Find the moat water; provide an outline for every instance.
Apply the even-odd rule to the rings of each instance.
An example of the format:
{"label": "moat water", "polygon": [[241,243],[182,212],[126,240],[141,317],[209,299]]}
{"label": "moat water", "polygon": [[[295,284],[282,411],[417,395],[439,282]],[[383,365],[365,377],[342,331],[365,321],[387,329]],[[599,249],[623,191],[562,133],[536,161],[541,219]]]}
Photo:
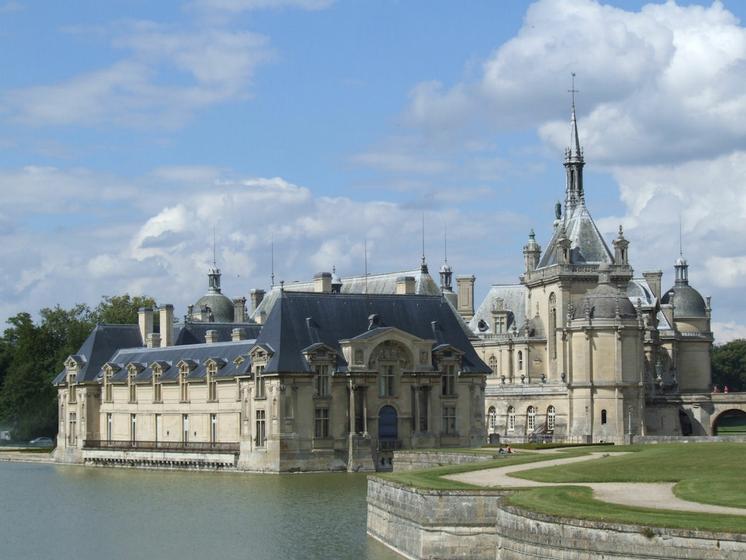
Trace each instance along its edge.
{"label": "moat water", "polygon": [[366,476],[358,474],[261,475],[93,468],[40,464],[0,463],[0,558],[4,560],[26,559],[45,560],[153,559],[163,560],[220,559],[272,560],[315,559],[392,560],[401,558],[366,535]]}

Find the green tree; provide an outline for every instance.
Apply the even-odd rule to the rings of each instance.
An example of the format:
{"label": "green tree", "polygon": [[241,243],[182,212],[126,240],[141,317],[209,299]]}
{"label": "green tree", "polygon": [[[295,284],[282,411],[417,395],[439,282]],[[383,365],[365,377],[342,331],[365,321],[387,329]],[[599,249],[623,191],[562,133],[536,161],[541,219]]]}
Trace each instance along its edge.
{"label": "green tree", "polygon": [[131,296],[127,294],[116,296],[103,296],[102,300],[95,309],[93,314],[95,318],[96,322],[112,324],[135,324],[138,320],[138,309],[142,307],[155,307],[156,303],[152,297],[146,296]]}
{"label": "green tree", "polygon": [[736,391],[741,391],[746,390],[746,339],[737,339],[722,345],[714,347],[712,357],[712,366],[713,384],[721,387],[728,386],[729,390]]}

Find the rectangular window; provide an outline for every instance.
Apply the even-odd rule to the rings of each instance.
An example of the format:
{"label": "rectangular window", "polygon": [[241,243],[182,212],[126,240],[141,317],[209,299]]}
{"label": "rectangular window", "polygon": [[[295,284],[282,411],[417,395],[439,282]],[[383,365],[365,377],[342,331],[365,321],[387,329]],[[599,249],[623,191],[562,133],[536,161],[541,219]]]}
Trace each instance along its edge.
{"label": "rectangular window", "polygon": [[263,376],[264,366],[257,366],[255,374],[255,388],[256,398],[261,399],[266,398],[265,384],[265,380]]}
{"label": "rectangular window", "polygon": [[315,429],[314,434],[316,438],[329,438],[329,409],[325,407],[317,407],[315,410]]}
{"label": "rectangular window", "polygon": [[456,434],[456,408],[451,406],[444,406],[443,409],[443,433],[451,435]]}
{"label": "rectangular window", "polygon": [[451,364],[445,366],[445,369],[441,377],[441,382],[442,396],[455,396],[456,374],[455,365]]}
{"label": "rectangular window", "polygon": [[155,414],[154,437],[155,443],[156,441],[156,447],[160,440],[161,424],[162,424],[161,419],[161,414]]}
{"label": "rectangular window", "polygon": [[180,402],[188,402],[189,397],[188,390],[188,383],[187,381],[188,369],[185,367],[180,370],[179,382],[180,384]]}
{"label": "rectangular window", "polygon": [[111,413],[107,413],[106,418],[106,438],[109,443],[112,439],[113,418]]}
{"label": "rectangular window", "polygon": [[330,395],[330,369],[328,365],[318,365],[316,368],[316,396],[325,397]]}
{"label": "rectangular window", "polygon": [[130,414],[130,442],[137,442],[137,418],[136,414]]}
{"label": "rectangular window", "polygon": [[216,373],[216,368],[213,364],[208,370],[208,400],[213,402],[217,401],[217,385],[215,377]]}
{"label": "rectangular window", "polygon": [[256,415],[255,443],[257,447],[264,447],[266,440],[266,416],[264,410],[257,410]]}
{"label": "rectangular window", "polygon": [[68,441],[70,445],[75,445],[77,440],[77,421],[75,412],[69,412],[69,420]]}
{"label": "rectangular window", "polygon": [[210,414],[210,443],[215,444],[217,441],[217,414]]}
{"label": "rectangular window", "polygon": [[112,373],[108,371],[105,375],[104,384],[105,382],[105,402],[112,402],[112,382],[111,384],[112,378]]}
{"label": "rectangular window", "polygon": [[428,394],[429,388],[427,387],[422,387],[419,391],[419,405],[418,409],[419,415],[419,423],[420,431],[425,432],[429,430],[428,422],[429,416],[429,412],[428,408],[429,404],[429,392]]}
{"label": "rectangular window", "polygon": [[364,400],[365,396],[364,390],[356,389],[354,397],[355,399],[355,433],[364,433],[366,428],[366,424],[364,416],[365,412]]}
{"label": "rectangular window", "polygon": [[162,402],[162,392],[161,375],[157,373],[154,377],[154,402],[158,403]]}
{"label": "rectangular window", "polygon": [[189,424],[189,418],[188,414],[182,414],[182,440],[185,445],[189,442],[189,435],[190,431]]}
{"label": "rectangular window", "polygon": [[76,404],[76,392],[75,388],[76,378],[76,374],[73,373],[69,375],[68,381],[69,401],[70,404]]}
{"label": "rectangular window", "polygon": [[395,395],[394,388],[394,382],[395,378],[394,367],[393,365],[384,365],[381,370],[379,380],[379,396],[384,397],[392,397]]}

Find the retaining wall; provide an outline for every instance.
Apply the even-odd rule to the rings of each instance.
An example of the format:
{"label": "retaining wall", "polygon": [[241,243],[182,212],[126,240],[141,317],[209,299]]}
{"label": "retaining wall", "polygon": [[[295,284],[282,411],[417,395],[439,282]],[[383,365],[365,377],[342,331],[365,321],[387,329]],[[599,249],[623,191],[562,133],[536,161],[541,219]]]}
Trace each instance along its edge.
{"label": "retaining wall", "polygon": [[655,444],[660,443],[721,443],[725,442],[746,443],[746,435],[701,436],[662,436],[652,435],[650,436],[633,436],[633,443]]}
{"label": "retaining wall", "polygon": [[467,464],[481,462],[498,458],[497,451],[493,454],[473,454],[442,451],[394,451],[393,471],[396,472],[419,470],[437,467],[447,465]]}
{"label": "retaining wall", "polygon": [[608,560],[637,559],[679,560],[734,560],[746,558],[746,535],[658,528],[635,525],[625,525],[560,518],[528,512],[500,504],[497,514],[497,560],[524,560],[528,558],[540,558],[548,560],[593,560],[601,558]]}
{"label": "retaining wall", "polygon": [[368,481],[367,510],[367,533],[407,558],[440,560],[453,559],[495,560],[497,534],[495,522],[500,491],[442,491],[417,489],[371,476]]}

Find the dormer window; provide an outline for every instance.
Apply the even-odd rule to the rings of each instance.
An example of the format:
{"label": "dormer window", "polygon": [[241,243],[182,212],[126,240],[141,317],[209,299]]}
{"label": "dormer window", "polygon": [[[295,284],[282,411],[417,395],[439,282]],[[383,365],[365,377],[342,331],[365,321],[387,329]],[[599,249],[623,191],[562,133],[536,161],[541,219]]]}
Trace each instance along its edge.
{"label": "dormer window", "polygon": [[74,372],[70,372],[68,375],[68,394],[69,398],[68,402],[71,404],[76,404],[76,392],[75,387],[77,374]]}
{"label": "dormer window", "polygon": [[364,353],[362,349],[356,349],[354,353],[354,364],[357,365],[364,365]]}
{"label": "dormer window", "polygon": [[161,380],[162,372],[159,366],[158,368],[154,368],[153,375],[153,386],[154,402],[158,403],[162,402],[162,382]]}
{"label": "dormer window", "polygon": [[189,388],[187,378],[189,373],[189,369],[188,365],[184,364],[179,369],[179,376],[180,398],[180,402],[189,402]]}
{"label": "dormer window", "polygon": [[113,373],[112,369],[107,367],[104,372],[104,396],[105,402],[112,402],[113,398],[113,394],[112,379]]}
{"label": "dormer window", "polygon": [[265,379],[263,373],[265,367],[264,365],[260,365],[255,367],[255,393],[257,399],[262,399],[266,398]]}
{"label": "dormer window", "polygon": [[217,401],[217,386],[216,377],[218,368],[216,362],[210,362],[207,367],[207,377],[208,397],[208,401],[214,402]]}
{"label": "dormer window", "polygon": [[130,367],[128,371],[128,378],[129,400],[130,403],[137,403],[137,387],[135,382],[135,378],[137,374],[136,368]]}

